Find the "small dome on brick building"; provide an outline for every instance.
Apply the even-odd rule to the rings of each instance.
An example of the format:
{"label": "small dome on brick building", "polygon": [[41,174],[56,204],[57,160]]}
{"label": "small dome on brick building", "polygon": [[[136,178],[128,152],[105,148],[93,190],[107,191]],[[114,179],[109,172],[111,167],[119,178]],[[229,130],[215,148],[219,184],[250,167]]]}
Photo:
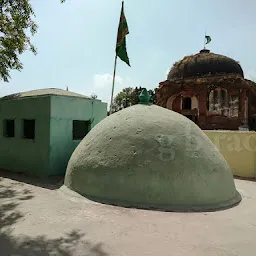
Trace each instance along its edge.
{"label": "small dome on brick building", "polygon": [[171,69],[168,75],[167,80],[174,80],[186,78],[198,77],[215,75],[234,74],[244,77],[243,71],[241,67],[238,62],[228,57],[221,55],[212,53],[208,50],[205,49],[200,51],[200,53],[193,55],[184,57],[181,61],[175,63]]}

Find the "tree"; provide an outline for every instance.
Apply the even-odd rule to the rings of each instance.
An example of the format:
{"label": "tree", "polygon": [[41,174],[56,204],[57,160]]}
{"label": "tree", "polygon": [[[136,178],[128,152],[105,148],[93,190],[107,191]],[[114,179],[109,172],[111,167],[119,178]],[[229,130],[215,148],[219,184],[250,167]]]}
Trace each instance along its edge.
{"label": "tree", "polygon": [[35,15],[31,6],[28,0],[1,0],[0,5],[0,67],[0,76],[4,81],[8,82],[10,77],[9,73],[11,69],[15,69],[20,71],[23,67],[19,59],[19,55],[23,53],[24,51],[29,50],[36,54],[36,50],[33,44],[31,43],[30,38],[26,33],[28,30],[33,36],[37,30],[37,26],[33,20],[33,18]]}
{"label": "tree", "polygon": [[154,90],[150,90],[152,89],[148,90],[148,91],[151,97],[150,101],[152,104],[156,104],[156,89],[157,91],[156,87]]}
{"label": "tree", "polygon": [[91,99],[97,99],[99,97],[95,94],[91,94],[90,98],[91,96]]}
{"label": "tree", "polygon": [[[131,88],[133,87],[127,87],[129,88],[125,88],[120,92],[117,95],[114,99],[113,106],[113,111],[116,112],[124,108],[134,105],[138,104],[140,100],[139,101],[139,96],[142,91],[143,88],[139,87]],[[156,95],[155,90],[150,90],[148,91],[151,96],[151,103],[156,104]]]}
{"label": "tree", "polygon": [[[36,54],[36,48],[31,42],[30,36],[33,36],[37,30],[37,26],[33,19],[35,15],[29,0],[0,0],[0,78],[6,82],[8,82],[10,78],[10,71],[15,70],[22,71],[23,66],[19,59],[19,55],[28,50]],[[60,0],[61,2],[65,2],[65,0]]]}
{"label": "tree", "polygon": [[131,101],[133,97],[133,95],[134,89],[131,87],[127,87],[129,88],[125,88],[120,92],[117,95],[114,99],[113,106],[113,111],[116,112],[122,109],[132,105]]}
{"label": "tree", "polygon": [[135,88],[132,95],[132,100],[131,98],[132,105],[138,104],[140,100],[139,101],[139,96],[142,91],[142,88],[141,87],[137,88],[139,87],[135,87]]}

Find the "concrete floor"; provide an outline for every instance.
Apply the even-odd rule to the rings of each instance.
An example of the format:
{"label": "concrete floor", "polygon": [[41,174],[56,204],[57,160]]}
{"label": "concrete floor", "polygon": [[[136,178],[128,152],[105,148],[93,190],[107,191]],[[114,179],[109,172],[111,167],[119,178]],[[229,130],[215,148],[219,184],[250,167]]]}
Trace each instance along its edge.
{"label": "concrete floor", "polygon": [[115,256],[132,255],[145,256],[170,256],[179,256],[183,255],[196,256],[223,256],[233,255],[256,256],[256,183],[252,181],[236,180],[237,188],[243,197],[242,203],[238,206],[228,210],[211,213],[171,213],[128,209],[98,204],[85,199],[64,189],[57,189],[57,185],[42,184],[21,179],[17,176],[11,178],[7,175],[0,179],[0,256],[55,256],[59,255],[68,256],[103,256],[108,255]]}

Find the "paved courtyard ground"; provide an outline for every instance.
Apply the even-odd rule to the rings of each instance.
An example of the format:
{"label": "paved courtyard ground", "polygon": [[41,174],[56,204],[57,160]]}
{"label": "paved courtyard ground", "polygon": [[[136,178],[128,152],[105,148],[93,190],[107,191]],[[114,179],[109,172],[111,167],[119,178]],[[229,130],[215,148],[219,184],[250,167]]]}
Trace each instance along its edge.
{"label": "paved courtyard ground", "polygon": [[0,256],[79,256],[121,256],[125,255],[130,256],[136,255],[141,256],[207,256],[227,256],[231,255],[256,256],[256,183],[252,181],[236,180],[236,185],[243,198],[242,203],[238,206],[228,210],[210,213],[171,213],[120,208],[91,202],[77,195],[60,188],[61,182],[56,181],[51,184],[29,180],[19,175],[10,175],[0,171]]}

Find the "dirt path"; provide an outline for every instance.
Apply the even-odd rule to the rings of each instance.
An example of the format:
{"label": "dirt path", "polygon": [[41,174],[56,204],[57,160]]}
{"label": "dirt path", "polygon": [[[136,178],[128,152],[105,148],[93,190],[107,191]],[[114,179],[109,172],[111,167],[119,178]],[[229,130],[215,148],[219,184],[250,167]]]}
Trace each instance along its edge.
{"label": "dirt path", "polygon": [[236,180],[237,187],[243,196],[243,201],[239,206],[225,211],[210,213],[169,213],[120,208],[94,203],[63,189],[55,189],[57,186],[48,186],[29,184],[5,177],[0,179],[0,256],[50,256],[54,255],[73,256],[103,256],[107,255],[116,256],[128,255],[151,256],[159,255],[170,256],[182,255],[197,256],[225,256],[229,255],[256,256],[256,182]]}

